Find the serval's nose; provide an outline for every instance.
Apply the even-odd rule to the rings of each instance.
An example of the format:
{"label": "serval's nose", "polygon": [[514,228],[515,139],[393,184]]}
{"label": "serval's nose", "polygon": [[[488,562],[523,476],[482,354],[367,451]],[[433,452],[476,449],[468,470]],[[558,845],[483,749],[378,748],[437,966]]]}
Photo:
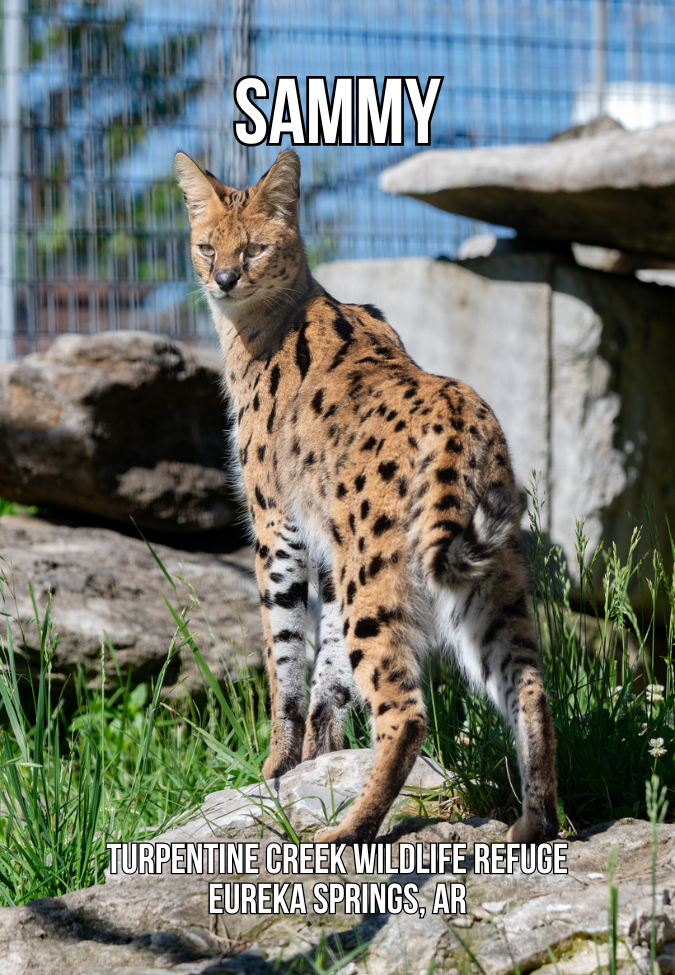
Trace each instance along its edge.
{"label": "serval's nose", "polygon": [[231,291],[239,279],[240,274],[231,270],[226,272],[218,272],[215,276],[215,281],[223,292],[227,293]]}

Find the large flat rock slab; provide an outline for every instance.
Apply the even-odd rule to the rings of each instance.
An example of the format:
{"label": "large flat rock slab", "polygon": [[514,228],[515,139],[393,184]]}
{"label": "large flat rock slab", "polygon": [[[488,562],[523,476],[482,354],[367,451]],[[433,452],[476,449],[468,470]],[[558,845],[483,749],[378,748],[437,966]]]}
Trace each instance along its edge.
{"label": "large flat rock slab", "polygon": [[128,524],[131,516],[144,528],[167,532],[195,532],[225,528],[233,522],[237,509],[225,473],[226,402],[221,394],[220,355],[212,350],[195,349],[162,336],[141,332],[119,331],[87,336],[63,335],[46,352],[29,355],[19,362],[0,363],[0,497],[25,504],[81,510]]}
{"label": "large flat rock slab", "polygon": [[445,210],[495,224],[512,227],[522,233],[536,237],[570,241],[675,259],[675,122],[636,132],[614,132],[589,138],[536,145],[524,145],[455,150],[431,150],[417,154],[382,172],[380,185],[387,193],[408,195]]}
{"label": "large flat rock slab", "polygon": [[[181,551],[161,544],[153,546],[178,588],[178,601],[144,541],[104,528],[71,528],[30,517],[6,516],[0,519],[0,568],[11,582],[13,593],[5,586],[8,617],[23,670],[33,674],[39,673],[40,641],[36,628],[26,624],[34,616],[28,585],[32,583],[39,611],[44,613],[49,591],[52,595],[52,615],[59,640],[52,666],[52,686],[59,690],[68,678],[71,692],[78,667],[82,668],[86,680],[96,685],[101,676],[101,647],[106,633],[113,647],[123,681],[129,673],[134,684],[156,678],[168,652],[175,625],[161,594],[162,590],[178,609],[191,605],[191,592],[178,576],[194,587],[204,613],[195,605],[189,611],[190,627],[217,680],[224,680],[226,670],[236,677],[238,663],[261,667],[263,641],[257,588],[253,573],[253,553],[247,548],[228,555]],[[184,647],[167,673],[166,689],[185,694],[202,690],[202,683],[192,652]],[[115,685],[118,670],[107,649],[105,655],[106,686]]]}
{"label": "large flat rock slab", "polygon": [[[267,846],[287,839],[272,809],[260,817],[254,838],[249,824],[211,820],[215,804],[233,804],[243,798],[235,789],[215,794],[182,826],[155,839],[168,842],[256,841],[259,872],[149,875],[109,876],[105,885],[0,911],[0,975],[24,975],[49,971],[51,975],[107,975],[264,973],[311,970],[323,943],[337,957],[359,948],[346,970],[352,975],[470,971],[472,962],[487,975],[511,975],[514,969],[546,975],[595,975],[599,964],[606,968],[609,892],[608,860],[613,846],[618,850],[614,881],[618,889],[617,970],[622,975],[648,969],[652,906],[651,868],[652,836],[650,824],[633,820],[602,824],[568,841],[567,874],[525,873],[517,863],[512,874],[475,873],[474,844],[503,842],[507,826],[492,820],[405,819],[386,825],[382,841],[391,849],[391,864],[383,871],[356,875],[353,852],[347,849],[342,856],[344,873],[277,874],[267,871]],[[209,915],[208,881],[254,884],[297,883],[303,887],[307,914],[244,913]],[[321,914],[315,883],[358,884],[387,882],[416,884],[418,905],[426,910],[410,914],[363,910],[348,914],[340,904],[332,913]],[[659,828],[656,852],[655,916],[657,957],[663,972],[671,971],[675,933],[675,825]],[[289,818],[296,817],[294,796],[315,782],[318,789],[330,774],[347,795],[356,795],[361,773],[350,773],[344,752],[301,765],[270,785]],[[400,843],[420,843],[426,868],[433,843],[466,843],[466,873],[453,872],[452,864],[441,874],[399,872]],[[466,914],[432,913],[436,887],[460,882],[466,885]],[[442,778],[424,765],[418,769],[423,791],[433,789]],[[371,754],[350,753],[362,771]]]}
{"label": "large flat rock slab", "polygon": [[[265,823],[279,825],[281,812],[299,838],[310,842],[318,828],[340,821],[346,816],[349,806],[361,789],[374,758],[373,749],[364,748],[351,750],[347,749],[321,755],[317,759],[304,762],[280,778],[255,784],[239,791],[226,789],[210,794],[200,809],[186,821],[167,831],[161,838],[169,842],[208,842],[215,835],[256,838]],[[407,779],[399,805],[405,806],[405,795],[419,791],[441,795],[448,791],[452,783],[447,773],[428,757],[420,756],[416,761]],[[110,880],[125,881],[130,876],[119,873]],[[398,812],[396,805],[389,818],[394,819]]]}

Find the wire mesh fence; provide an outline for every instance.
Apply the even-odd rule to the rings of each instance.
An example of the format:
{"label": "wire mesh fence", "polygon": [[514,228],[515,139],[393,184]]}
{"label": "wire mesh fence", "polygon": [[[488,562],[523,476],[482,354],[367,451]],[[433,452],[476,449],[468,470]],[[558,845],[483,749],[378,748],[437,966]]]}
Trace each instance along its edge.
{"label": "wire mesh fence", "polygon": [[[0,260],[0,359],[45,348],[59,333],[142,327],[203,344],[212,342],[212,329],[190,268],[187,217],[173,176],[172,153],[180,147],[233,185],[257,179],[270,165],[280,148],[264,146],[246,150],[234,143],[232,84],[245,73],[264,77],[272,93],[277,75],[297,75],[303,91],[305,76],[342,76],[418,75],[423,88],[430,74],[445,78],[431,126],[432,147],[460,147],[542,141],[575,123],[608,111],[632,127],[675,118],[675,6],[671,0],[451,0],[384,0],[368,5],[350,0],[320,4],[305,0],[99,0],[4,0]],[[388,197],[377,188],[380,171],[416,151],[412,119],[407,116],[404,146],[298,147],[303,169],[301,220],[312,263],[333,259],[452,254],[477,225],[408,199]]]}

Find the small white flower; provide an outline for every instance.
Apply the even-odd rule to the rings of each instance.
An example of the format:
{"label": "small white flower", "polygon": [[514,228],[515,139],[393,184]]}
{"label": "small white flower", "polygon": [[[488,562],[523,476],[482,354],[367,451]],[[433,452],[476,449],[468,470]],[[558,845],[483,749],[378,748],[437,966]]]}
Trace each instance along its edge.
{"label": "small white flower", "polygon": [[666,754],[666,750],[663,746],[665,740],[661,737],[649,739],[649,746],[650,744],[649,754],[655,758],[659,758]]}
{"label": "small white flower", "polygon": [[642,724],[640,729],[639,732],[640,735],[644,735],[647,731],[648,729],[648,725],[646,722]]}
{"label": "small white flower", "polygon": [[655,703],[662,702],[664,699],[663,694],[664,686],[659,684],[648,684],[645,690],[645,698],[650,703]]}
{"label": "small white flower", "polygon": [[623,685],[617,685],[612,692],[613,696],[618,698],[621,693],[623,689]]}

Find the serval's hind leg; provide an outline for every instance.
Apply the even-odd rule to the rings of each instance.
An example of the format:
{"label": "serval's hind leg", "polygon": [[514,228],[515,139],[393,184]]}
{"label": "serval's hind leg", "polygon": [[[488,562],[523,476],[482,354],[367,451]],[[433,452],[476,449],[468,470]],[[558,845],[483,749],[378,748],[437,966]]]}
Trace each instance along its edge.
{"label": "serval's hind leg", "polygon": [[485,691],[507,720],[514,733],[520,769],[522,793],[522,815],[509,831],[508,840],[516,842],[541,842],[554,838],[559,830],[555,767],[555,740],[551,713],[546,697],[538,654],[535,629],[529,604],[529,593],[518,540],[511,536],[496,554],[491,570],[482,578],[472,581],[462,588],[446,589],[437,596],[438,631],[452,647],[461,668],[474,686]]}

